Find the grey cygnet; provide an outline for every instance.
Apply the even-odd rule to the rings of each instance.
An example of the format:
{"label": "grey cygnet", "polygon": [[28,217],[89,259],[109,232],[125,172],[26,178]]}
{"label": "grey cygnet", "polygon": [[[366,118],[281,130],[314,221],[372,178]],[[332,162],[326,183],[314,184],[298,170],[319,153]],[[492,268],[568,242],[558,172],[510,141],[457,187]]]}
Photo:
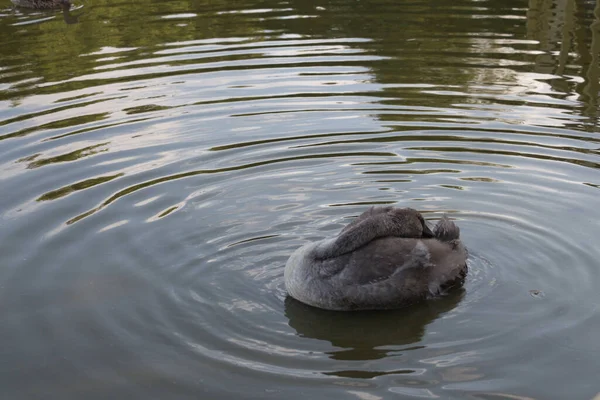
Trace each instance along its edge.
{"label": "grey cygnet", "polygon": [[306,304],[329,310],[366,310],[399,308],[441,293],[450,287],[462,284],[467,272],[467,250],[459,239],[460,229],[445,216],[439,221],[432,232],[427,226],[421,214],[411,208],[372,207],[344,228],[336,237],[306,244],[294,252],[287,262],[284,273],[285,286],[290,296]]}

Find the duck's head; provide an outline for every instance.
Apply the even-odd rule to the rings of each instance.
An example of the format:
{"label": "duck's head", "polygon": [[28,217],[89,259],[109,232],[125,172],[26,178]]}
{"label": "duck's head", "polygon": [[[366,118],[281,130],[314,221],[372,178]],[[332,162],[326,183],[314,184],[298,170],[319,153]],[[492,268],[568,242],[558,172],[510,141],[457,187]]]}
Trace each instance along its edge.
{"label": "duck's head", "polygon": [[411,208],[394,208],[388,211],[399,231],[397,236],[419,238],[430,238],[434,237],[434,234],[427,225],[422,215],[417,211]]}
{"label": "duck's head", "polygon": [[60,3],[63,9],[64,10],[68,11],[71,7],[72,3],[68,0],[60,0]]}

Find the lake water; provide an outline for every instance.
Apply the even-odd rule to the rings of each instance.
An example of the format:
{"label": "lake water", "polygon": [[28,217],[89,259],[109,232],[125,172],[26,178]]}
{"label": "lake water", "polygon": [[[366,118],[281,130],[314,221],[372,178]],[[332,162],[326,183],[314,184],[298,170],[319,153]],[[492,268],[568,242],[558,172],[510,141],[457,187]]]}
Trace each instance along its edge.
{"label": "lake water", "polygon": [[[425,0],[237,1],[138,1],[76,0],[69,14],[16,9],[6,0],[0,5],[0,396],[4,399],[409,399],[592,399],[600,390],[600,246],[600,111],[599,107],[600,3],[582,0],[478,1]],[[432,222],[445,213],[456,220],[470,253],[465,287],[441,298],[399,311],[338,313],[314,309],[286,298],[282,272],[288,256],[303,243],[331,236],[369,206],[382,204],[417,208]]]}

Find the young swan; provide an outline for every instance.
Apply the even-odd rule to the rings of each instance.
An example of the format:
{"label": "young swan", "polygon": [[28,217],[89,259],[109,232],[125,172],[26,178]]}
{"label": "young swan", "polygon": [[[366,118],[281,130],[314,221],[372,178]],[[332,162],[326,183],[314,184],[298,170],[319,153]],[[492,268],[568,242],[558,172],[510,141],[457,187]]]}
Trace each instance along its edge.
{"label": "young swan", "polygon": [[467,270],[467,250],[459,239],[459,228],[444,216],[431,233],[422,216],[415,210],[409,208],[397,209],[390,207],[370,208],[346,227],[336,237],[308,244],[295,251],[288,260],[284,273],[285,286],[290,296],[309,305],[330,310],[359,310],[399,308],[436,294],[457,283],[462,283]]}

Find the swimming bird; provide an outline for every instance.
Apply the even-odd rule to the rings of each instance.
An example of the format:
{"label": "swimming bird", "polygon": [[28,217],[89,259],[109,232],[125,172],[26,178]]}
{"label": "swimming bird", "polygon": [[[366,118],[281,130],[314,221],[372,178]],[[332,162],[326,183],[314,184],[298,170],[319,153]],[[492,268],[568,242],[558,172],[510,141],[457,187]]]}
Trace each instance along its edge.
{"label": "swimming bird", "polygon": [[71,2],[68,0],[11,0],[13,4],[19,7],[27,8],[40,9],[56,9],[61,8],[64,10],[69,10],[71,6]]}
{"label": "swimming bird", "polygon": [[399,308],[442,293],[450,287],[462,283],[467,271],[467,250],[460,240],[460,229],[445,216],[439,221],[432,232],[428,227],[420,213],[410,208],[372,207],[344,228],[336,237],[306,244],[294,252],[287,261],[284,272],[285,285],[289,295],[299,301],[320,308],[332,310],[366,310]]}

